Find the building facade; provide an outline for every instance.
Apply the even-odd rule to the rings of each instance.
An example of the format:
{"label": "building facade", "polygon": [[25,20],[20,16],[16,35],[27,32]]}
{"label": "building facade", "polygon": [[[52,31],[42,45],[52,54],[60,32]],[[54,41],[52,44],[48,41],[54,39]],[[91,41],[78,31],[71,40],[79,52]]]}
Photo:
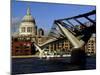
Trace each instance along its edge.
{"label": "building facade", "polygon": [[72,45],[71,44],[69,41],[70,40],[63,39],[61,39],[56,41],[52,43],[51,43],[47,46],[48,50],[52,52],[53,51],[54,53],[54,51],[58,52],[62,52],[68,54],[72,53],[71,52]]}
{"label": "building facade", "polygon": [[90,55],[92,55],[96,54],[96,37],[92,36],[88,41],[88,42],[85,47],[86,53]]}

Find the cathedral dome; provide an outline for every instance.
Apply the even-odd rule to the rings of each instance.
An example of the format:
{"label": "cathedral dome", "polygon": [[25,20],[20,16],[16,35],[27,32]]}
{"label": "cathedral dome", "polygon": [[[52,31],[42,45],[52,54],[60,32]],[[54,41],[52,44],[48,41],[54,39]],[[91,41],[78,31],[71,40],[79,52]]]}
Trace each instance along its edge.
{"label": "cathedral dome", "polygon": [[23,17],[22,22],[33,22],[35,25],[35,20],[32,16],[30,12],[30,11],[29,7],[27,10],[27,14]]}
{"label": "cathedral dome", "polygon": [[30,15],[25,15],[22,20],[22,22],[31,22],[35,23],[35,19],[32,19],[34,18]]}
{"label": "cathedral dome", "polygon": [[30,8],[28,8],[27,11],[26,15],[22,18],[22,22],[20,23],[19,30],[19,35],[25,35],[26,36],[31,35],[35,35],[36,33],[36,27],[35,20],[32,16],[30,12]]}

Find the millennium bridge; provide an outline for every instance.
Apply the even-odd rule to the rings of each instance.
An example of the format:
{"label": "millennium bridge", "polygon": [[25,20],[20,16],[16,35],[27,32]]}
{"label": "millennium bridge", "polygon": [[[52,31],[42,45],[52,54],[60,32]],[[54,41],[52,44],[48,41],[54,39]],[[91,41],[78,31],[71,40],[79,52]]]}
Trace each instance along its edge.
{"label": "millennium bridge", "polygon": [[[42,57],[45,46],[51,43],[53,43],[53,42],[58,40],[58,42],[60,38],[61,39],[60,37],[68,39],[73,46],[72,50],[72,54],[71,56],[73,55],[74,51],[81,51],[85,52],[84,49],[84,47],[87,43],[93,33],[96,33],[96,21],[95,17],[92,17],[92,18],[88,16],[96,15],[96,10],[93,10],[87,13],[82,14],[75,16],[67,18],[55,20],[53,24],[49,34],[48,36],[52,37],[52,38],[47,40],[47,41],[42,44],[38,45],[35,43],[34,42],[35,47],[39,50],[40,53],[39,56]],[[83,27],[83,29],[76,28],[75,25],[77,24],[73,23],[73,20],[79,24],[79,25]],[[83,22],[81,22],[85,20],[81,20],[79,20],[83,18],[88,22],[92,24],[89,26],[88,26]]]}

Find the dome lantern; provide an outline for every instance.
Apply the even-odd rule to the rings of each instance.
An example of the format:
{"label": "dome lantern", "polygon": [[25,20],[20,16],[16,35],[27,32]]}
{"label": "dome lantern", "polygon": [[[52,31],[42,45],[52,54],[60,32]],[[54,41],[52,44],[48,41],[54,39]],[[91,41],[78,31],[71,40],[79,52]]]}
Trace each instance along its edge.
{"label": "dome lantern", "polygon": [[27,15],[31,15],[29,6],[27,9]]}

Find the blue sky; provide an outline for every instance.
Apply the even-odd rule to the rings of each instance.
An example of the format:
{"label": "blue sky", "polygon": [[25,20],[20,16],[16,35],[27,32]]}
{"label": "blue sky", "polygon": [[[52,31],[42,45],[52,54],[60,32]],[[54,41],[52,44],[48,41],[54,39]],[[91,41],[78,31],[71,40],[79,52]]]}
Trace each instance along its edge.
{"label": "blue sky", "polygon": [[[12,22],[14,23],[12,26],[12,32],[14,32],[18,30],[18,27],[21,20],[24,16],[26,14],[26,10],[28,7],[28,5],[31,9],[31,13],[33,17],[34,19],[35,17],[36,25],[39,27],[37,28],[42,28],[46,31],[50,30],[51,26],[53,25],[53,21],[57,19],[60,19],[69,17],[84,13],[88,12],[95,9],[95,6],[84,5],[80,5],[64,4],[49,3],[29,2],[18,1],[12,0],[11,13],[12,18]],[[19,23],[16,23],[17,22]]]}

